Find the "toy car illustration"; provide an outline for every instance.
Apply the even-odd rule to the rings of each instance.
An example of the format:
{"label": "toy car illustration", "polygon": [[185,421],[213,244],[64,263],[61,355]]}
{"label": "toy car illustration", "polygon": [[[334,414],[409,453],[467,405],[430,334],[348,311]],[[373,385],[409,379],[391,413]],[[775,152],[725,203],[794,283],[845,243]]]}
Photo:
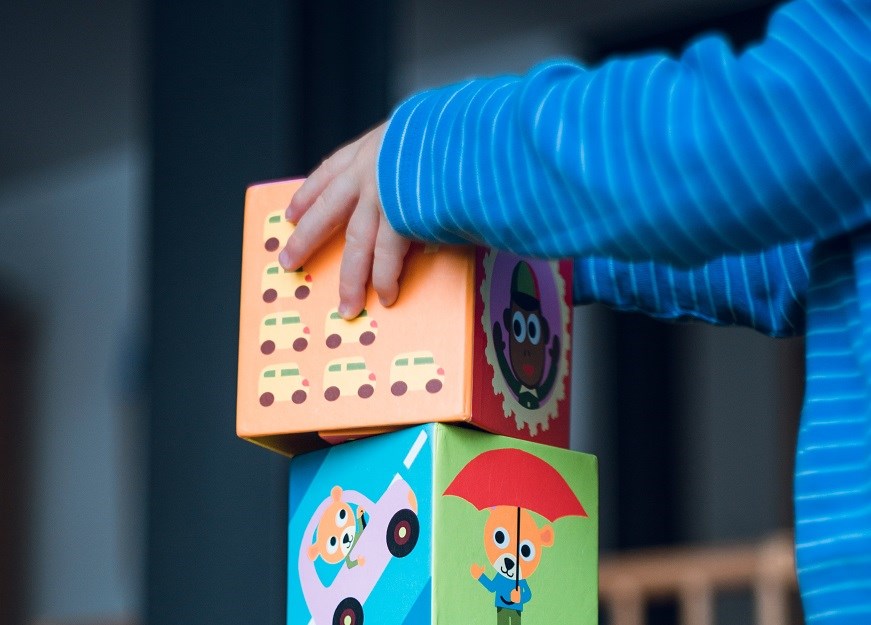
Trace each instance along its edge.
{"label": "toy car illustration", "polygon": [[264,246],[267,251],[272,252],[277,251],[282,244],[286,242],[294,230],[294,226],[288,221],[285,218],[283,209],[268,214],[265,225],[264,232]]}
{"label": "toy car illustration", "polygon": [[368,398],[374,394],[376,375],[368,369],[364,360],[359,357],[350,357],[332,360],[328,363],[325,370],[323,382],[324,396],[328,401],[334,401],[342,395],[356,395],[364,399]]}
{"label": "toy car illustration", "polygon": [[260,348],[262,353],[268,355],[272,353],[277,349],[293,349],[298,352],[307,348],[310,329],[302,323],[300,315],[296,310],[289,310],[265,316],[261,323],[260,330]]}
{"label": "toy car illustration", "polygon": [[433,354],[428,351],[416,351],[397,355],[393,360],[390,372],[390,385],[391,393],[396,396],[404,395],[408,391],[422,390],[424,389],[430,393],[436,393],[442,389],[444,381],[444,370],[436,364]]}
{"label": "toy car illustration", "polygon": [[280,298],[294,297],[301,300],[309,296],[311,290],[308,284],[312,281],[311,275],[305,272],[302,267],[294,271],[286,271],[277,262],[267,263],[262,279],[262,297],[265,302],[271,303]]}
{"label": "toy car illustration", "polygon": [[412,552],[418,541],[420,531],[415,494],[407,482],[397,474],[377,503],[373,502],[357,491],[347,490],[342,493],[345,503],[365,511],[369,521],[360,533],[349,555],[364,564],[350,568],[341,563],[337,565],[340,569],[330,584],[324,585],[308,552],[316,539],[315,532],[319,521],[333,503],[329,497],[322,502],[307,525],[299,548],[298,571],[302,593],[311,616],[311,622],[317,625],[362,625],[364,621],[364,604],[393,558],[403,558]]}
{"label": "toy car illustration", "polygon": [[363,309],[357,317],[351,320],[344,320],[336,309],[332,309],[328,314],[325,323],[326,346],[333,350],[343,343],[354,343],[358,342],[365,346],[371,345],[375,340],[378,329],[377,322],[369,317],[367,309]]}
{"label": "toy car illustration", "polygon": [[301,375],[297,363],[284,363],[267,367],[262,371],[259,381],[258,390],[260,404],[266,408],[277,402],[292,402],[296,404],[301,404],[306,400],[309,381]]}

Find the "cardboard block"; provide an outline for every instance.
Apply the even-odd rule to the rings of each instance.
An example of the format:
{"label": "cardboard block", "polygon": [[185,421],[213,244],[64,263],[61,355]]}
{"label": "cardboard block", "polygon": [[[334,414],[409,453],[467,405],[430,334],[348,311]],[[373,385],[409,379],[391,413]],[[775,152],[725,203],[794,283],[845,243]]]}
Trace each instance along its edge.
{"label": "cardboard block", "polygon": [[246,194],[241,291],[237,432],[242,437],[289,455],[330,443],[428,422],[467,422],[485,430],[562,447],[568,447],[571,326],[571,263],[527,259],[478,247],[414,245],[406,258],[398,302],[387,309],[370,288],[364,313],[348,322],[337,313],[339,269],[344,242],[341,234],[322,248],[301,270],[285,272],[276,257],[295,227],[283,215],[300,179],[252,185]]}
{"label": "cardboard block", "polygon": [[364,622],[391,625],[518,623],[521,614],[524,625],[570,624],[595,625],[598,617],[597,574],[598,498],[595,456],[436,422],[295,456],[290,463],[288,570],[288,625],[358,625]]}

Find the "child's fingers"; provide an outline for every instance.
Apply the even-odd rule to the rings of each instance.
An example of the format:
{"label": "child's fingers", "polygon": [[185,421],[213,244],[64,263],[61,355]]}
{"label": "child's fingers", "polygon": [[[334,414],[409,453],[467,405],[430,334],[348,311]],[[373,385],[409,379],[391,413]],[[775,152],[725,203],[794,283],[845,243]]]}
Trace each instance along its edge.
{"label": "child's fingers", "polygon": [[294,223],[297,223],[318,198],[322,195],[332,180],[341,175],[353,161],[355,155],[358,150],[356,142],[340,149],[324,161],[312,172],[293,196],[289,205],[285,212],[285,218]]}
{"label": "child's fingers", "polygon": [[357,201],[358,189],[353,179],[347,176],[337,176],[315,200],[311,207],[299,221],[283,250],[279,253],[279,262],[285,269],[292,270],[302,265],[310,256],[332,233],[336,229],[346,223]]}
{"label": "child's fingers", "polygon": [[372,266],[372,283],[382,305],[389,306],[396,301],[399,291],[398,281],[401,273],[405,256],[410,246],[410,241],[394,231],[387,221],[381,218],[375,244],[374,256]]}
{"label": "child's fingers", "polygon": [[372,265],[372,261],[379,221],[378,209],[367,199],[361,197],[361,201],[368,204],[359,204],[352,215],[345,233],[345,246],[340,269],[339,295],[340,299],[339,312],[346,319],[352,319],[360,314],[365,305],[367,283]]}

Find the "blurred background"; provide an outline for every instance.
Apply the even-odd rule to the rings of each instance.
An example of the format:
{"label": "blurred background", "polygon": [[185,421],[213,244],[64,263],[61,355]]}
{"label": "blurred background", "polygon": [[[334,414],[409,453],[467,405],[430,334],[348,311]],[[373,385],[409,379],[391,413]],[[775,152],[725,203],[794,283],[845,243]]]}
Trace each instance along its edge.
{"label": "blurred background", "polygon": [[[114,0],[0,2],[0,551],[0,624],[282,624],[284,607],[287,460],[235,438],[234,420],[241,226],[244,189],[252,181],[304,174],[337,146],[384,118],[401,98],[418,89],[479,74],[522,72],[549,56],[573,56],[594,64],[611,55],[654,49],[677,51],[701,32],[724,31],[739,48],[759,38],[774,3],[763,0],[537,0],[389,0],[355,1],[225,0],[218,2]],[[771,340],[746,330],[669,325],[592,306],[576,310],[573,446],[600,456],[602,555],[646,547],[756,541],[791,525],[791,467],[803,380],[801,340]],[[748,601],[739,597],[717,608],[726,622],[745,623]],[[652,622],[675,623],[674,608],[653,609]]]}

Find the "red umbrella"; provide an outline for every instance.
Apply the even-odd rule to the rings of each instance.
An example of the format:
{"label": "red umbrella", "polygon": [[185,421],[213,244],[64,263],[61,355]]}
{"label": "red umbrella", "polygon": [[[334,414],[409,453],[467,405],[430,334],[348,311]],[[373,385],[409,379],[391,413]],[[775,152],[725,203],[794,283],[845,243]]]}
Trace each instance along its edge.
{"label": "red umbrella", "polygon": [[[442,494],[463,498],[480,510],[491,507],[505,505],[517,507],[517,543],[519,551],[520,537],[520,508],[535,512],[553,522],[565,516],[588,516],[583,507],[566,481],[549,463],[530,453],[516,449],[505,448],[487,451],[477,456],[464,466]],[[519,585],[519,574],[516,580],[516,589]],[[517,553],[517,562],[521,561]]]}

